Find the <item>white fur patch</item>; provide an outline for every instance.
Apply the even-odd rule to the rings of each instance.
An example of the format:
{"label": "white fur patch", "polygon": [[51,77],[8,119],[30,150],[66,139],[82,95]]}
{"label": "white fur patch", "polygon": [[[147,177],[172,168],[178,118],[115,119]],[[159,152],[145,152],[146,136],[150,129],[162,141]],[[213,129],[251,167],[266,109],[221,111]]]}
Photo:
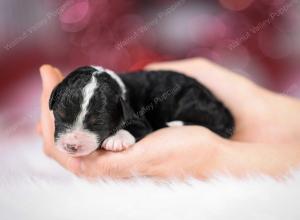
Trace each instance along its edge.
{"label": "white fur patch", "polygon": [[176,120],[178,121],[171,121],[166,123],[166,124],[168,127],[183,126],[184,125],[183,121]]}
{"label": "white fur patch", "polygon": [[104,67],[96,66],[90,66],[96,69],[98,71],[94,73],[104,73],[104,72],[108,74],[116,81],[120,88],[122,92],[122,97],[125,101],[126,88],[125,85],[119,76],[111,70],[107,69],[102,68]]}
{"label": "white fur patch", "polygon": [[126,130],[121,129],[115,134],[111,136],[104,140],[103,145],[102,143],[102,148],[112,151],[121,151],[128,148],[134,144],[135,143],[135,139],[133,135],[129,132]]}

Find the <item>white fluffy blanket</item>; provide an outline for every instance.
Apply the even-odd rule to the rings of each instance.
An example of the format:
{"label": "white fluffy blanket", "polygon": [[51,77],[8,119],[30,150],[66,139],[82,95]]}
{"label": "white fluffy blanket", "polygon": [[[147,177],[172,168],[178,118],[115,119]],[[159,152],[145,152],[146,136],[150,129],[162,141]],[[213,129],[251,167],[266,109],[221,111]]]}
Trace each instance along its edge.
{"label": "white fluffy blanket", "polygon": [[0,140],[6,144],[0,147],[0,220],[7,220],[53,220],[60,219],[69,220],[86,219],[90,220],[99,219],[179,219],[270,219],[275,220],[300,219],[300,172],[296,171],[293,175],[284,181],[279,182],[263,176],[250,177],[244,181],[226,176],[219,176],[207,182],[192,180],[185,183],[173,182],[157,184],[148,179],[137,179],[125,182],[105,181],[90,183],[75,177],[62,169],[54,162],[44,156],[41,149],[41,144],[36,137],[29,138],[28,135],[12,140]]}

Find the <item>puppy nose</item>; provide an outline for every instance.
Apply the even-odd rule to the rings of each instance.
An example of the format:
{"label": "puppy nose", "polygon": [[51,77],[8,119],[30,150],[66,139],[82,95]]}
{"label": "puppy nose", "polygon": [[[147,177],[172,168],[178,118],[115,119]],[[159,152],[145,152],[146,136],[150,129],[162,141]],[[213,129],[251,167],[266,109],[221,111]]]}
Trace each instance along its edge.
{"label": "puppy nose", "polygon": [[80,147],[80,145],[72,144],[65,144],[64,147],[65,150],[71,153],[74,153],[78,151]]}

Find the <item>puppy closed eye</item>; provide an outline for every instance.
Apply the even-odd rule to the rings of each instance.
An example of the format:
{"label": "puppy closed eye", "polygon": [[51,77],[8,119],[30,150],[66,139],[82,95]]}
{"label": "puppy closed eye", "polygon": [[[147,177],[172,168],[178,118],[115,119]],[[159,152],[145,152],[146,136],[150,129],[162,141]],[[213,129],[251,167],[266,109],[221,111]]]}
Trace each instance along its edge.
{"label": "puppy closed eye", "polygon": [[67,112],[65,110],[61,109],[60,109],[58,110],[57,110],[55,115],[57,119],[61,120],[62,121],[66,121],[70,120],[70,115],[68,116]]}
{"label": "puppy closed eye", "polygon": [[92,124],[95,124],[97,121],[97,117],[94,115],[93,115],[89,117],[88,122]]}
{"label": "puppy closed eye", "polygon": [[91,114],[93,115],[89,115],[86,119],[85,122],[90,125],[102,125],[104,122],[102,117],[98,117],[100,116],[96,114]]}
{"label": "puppy closed eye", "polygon": [[68,125],[68,126],[72,124],[76,121],[78,114],[75,113],[71,111],[67,111],[63,109],[58,109],[58,110],[54,112],[55,120],[58,122]]}
{"label": "puppy closed eye", "polygon": [[63,119],[67,116],[66,115],[65,111],[61,110],[58,110],[57,112],[60,118]]}

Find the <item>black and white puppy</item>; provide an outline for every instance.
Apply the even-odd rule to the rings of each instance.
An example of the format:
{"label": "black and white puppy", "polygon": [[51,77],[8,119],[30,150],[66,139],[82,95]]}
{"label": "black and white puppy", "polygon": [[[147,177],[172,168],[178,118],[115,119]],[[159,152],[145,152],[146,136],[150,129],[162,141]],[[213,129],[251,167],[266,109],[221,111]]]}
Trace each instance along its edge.
{"label": "black and white puppy", "polygon": [[234,127],[234,120],[228,109],[206,88],[197,81],[182,74],[171,71],[142,71],[118,75],[111,71],[97,66],[86,66],[77,69],[69,74],[52,92],[49,102],[49,108],[53,111],[55,119],[55,143],[59,149],[73,156],[81,156],[89,154],[100,147],[112,151],[119,151],[127,148],[154,130],[169,126],[192,125],[201,125],[226,138],[231,137]]}

